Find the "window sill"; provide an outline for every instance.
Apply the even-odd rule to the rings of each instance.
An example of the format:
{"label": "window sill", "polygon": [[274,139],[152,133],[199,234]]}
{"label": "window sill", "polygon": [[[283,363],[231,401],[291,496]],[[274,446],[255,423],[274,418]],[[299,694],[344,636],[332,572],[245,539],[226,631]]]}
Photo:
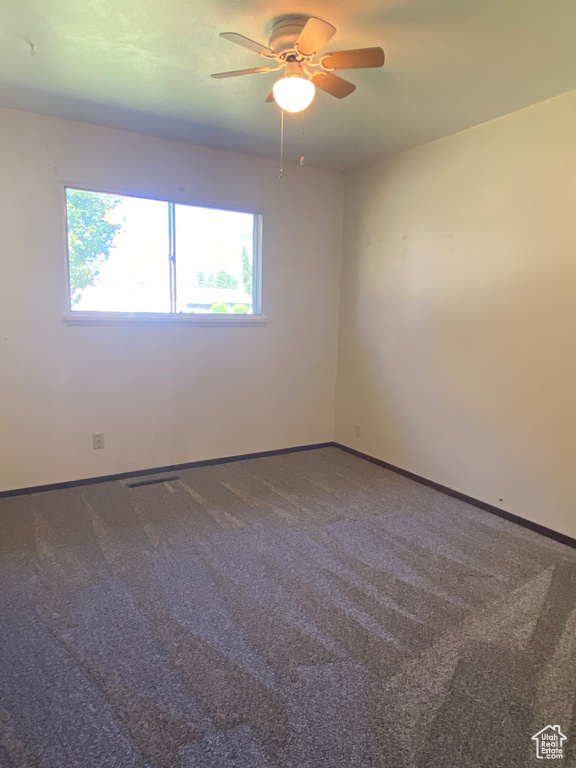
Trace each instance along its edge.
{"label": "window sill", "polygon": [[63,315],[63,322],[68,325],[86,325],[99,326],[122,325],[191,326],[263,326],[267,324],[267,319],[262,315],[235,315],[231,314],[221,315],[195,314],[165,314],[143,313],[126,314],[106,313],[73,312]]}

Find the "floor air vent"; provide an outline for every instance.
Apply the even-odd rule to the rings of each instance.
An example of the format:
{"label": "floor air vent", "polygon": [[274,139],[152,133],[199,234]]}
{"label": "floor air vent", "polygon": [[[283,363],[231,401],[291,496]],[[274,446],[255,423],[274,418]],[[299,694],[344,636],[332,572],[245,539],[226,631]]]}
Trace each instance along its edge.
{"label": "floor air vent", "polygon": [[149,485],[158,484],[170,481],[175,481],[180,478],[176,475],[169,475],[167,476],[155,477],[151,478],[139,479],[135,479],[132,481],[126,483],[126,487],[132,488]]}

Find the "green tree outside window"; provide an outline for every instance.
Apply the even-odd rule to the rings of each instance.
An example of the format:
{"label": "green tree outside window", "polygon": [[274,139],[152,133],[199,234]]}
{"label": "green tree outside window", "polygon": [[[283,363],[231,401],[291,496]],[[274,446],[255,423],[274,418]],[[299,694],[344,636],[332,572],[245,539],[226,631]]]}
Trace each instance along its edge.
{"label": "green tree outside window", "polygon": [[71,299],[73,305],[79,302],[86,287],[94,284],[102,266],[109,256],[115,237],[122,228],[122,223],[114,222],[113,214],[121,198],[117,196],[68,189],[67,194],[67,212]]}

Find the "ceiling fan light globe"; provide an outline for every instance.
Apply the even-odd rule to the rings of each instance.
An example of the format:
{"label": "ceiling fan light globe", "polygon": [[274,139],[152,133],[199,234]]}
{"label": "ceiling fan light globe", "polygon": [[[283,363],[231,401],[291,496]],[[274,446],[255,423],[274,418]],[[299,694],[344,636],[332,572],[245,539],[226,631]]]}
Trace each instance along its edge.
{"label": "ceiling fan light globe", "polygon": [[315,94],[315,87],[310,81],[298,75],[289,75],[277,81],[273,88],[274,99],[281,108],[285,111],[295,113],[300,112],[309,106],[313,99]]}

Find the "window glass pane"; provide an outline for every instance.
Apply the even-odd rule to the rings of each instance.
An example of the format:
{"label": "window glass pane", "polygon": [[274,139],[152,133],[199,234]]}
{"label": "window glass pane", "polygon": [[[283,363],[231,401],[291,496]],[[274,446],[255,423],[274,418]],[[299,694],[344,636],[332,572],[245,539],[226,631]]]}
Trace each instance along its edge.
{"label": "window glass pane", "polygon": [[76,311],[146,312],[170,313],[170,291],[168,203],[138,198],[67,189],[67,201],[71,307]]}
{"label": "window glass pane", "polygon": [[202,208],[182,205],[175,205],[177,312],[192,313],[230,313],[253,314],[253,242],[254,214]]}

